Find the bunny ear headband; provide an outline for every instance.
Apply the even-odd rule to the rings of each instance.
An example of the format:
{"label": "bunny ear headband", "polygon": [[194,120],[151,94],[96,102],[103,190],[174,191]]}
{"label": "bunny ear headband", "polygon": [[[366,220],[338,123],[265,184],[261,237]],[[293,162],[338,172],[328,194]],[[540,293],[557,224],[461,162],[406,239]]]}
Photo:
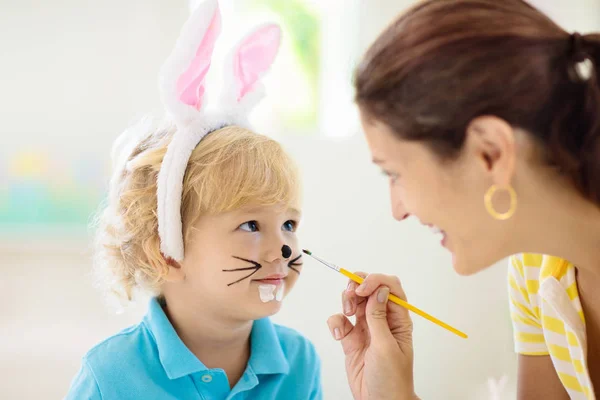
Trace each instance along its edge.
{"label": "bunny ear headband", "polygon": [[184,257],[184,250],[181,211],[181,201],[184,175],[191,153],[205,135],[213,131],[229,125],[248,126],[247,114],[263,95],[264,89],[260,80],[274,62],[279,46],[282,32],[277,25],[271,24],[260,26],[243,38],[227,57],[224,77],[226,84],[215,112],[207,111],[205,98],[206,78],[211,62],[212,53],[221,28],[221,17],[217,0],[206,0],[197,7],[183,27],[174,49],[161,69],[159,87],[166,110],[178,128],[169,145],[158,175],[157,196],[158,229],[161,250],[164,256],[180,262]]}

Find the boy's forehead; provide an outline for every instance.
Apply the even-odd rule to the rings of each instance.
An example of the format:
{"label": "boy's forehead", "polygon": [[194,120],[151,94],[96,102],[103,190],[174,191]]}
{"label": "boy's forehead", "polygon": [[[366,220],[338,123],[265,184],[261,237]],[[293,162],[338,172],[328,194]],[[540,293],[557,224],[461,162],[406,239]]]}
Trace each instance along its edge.
{"label": "boy's forehead", "polygon": [[239,214],[290,214],[294,216],[301,216],[301,211],[299,206],[290,204],[257,205],[256,204],[252,205],[248,205],[232,211],[232,213]]}

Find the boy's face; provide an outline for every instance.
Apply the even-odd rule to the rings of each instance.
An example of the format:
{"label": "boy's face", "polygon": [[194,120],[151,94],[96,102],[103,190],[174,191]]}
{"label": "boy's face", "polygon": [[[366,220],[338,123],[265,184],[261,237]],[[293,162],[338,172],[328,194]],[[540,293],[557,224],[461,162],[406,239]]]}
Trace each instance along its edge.
{"label": "boy's face", "polygon": [[[216,215],[203,216],[194,227],[189,243],[186,243],[185,254],[181,267],[184,278],[178,282],[171,283],[170,295],[184,296],[187,303],[203,312],[213,312],[241,320],[253,320],[272,315],[279,311],[283,297],[292,289],[301,271],[302,259],[296,236],[296,230],[300,217],[300,212],[280,205],[248,207]],[[171,285],[180,285],[178,289]]]}

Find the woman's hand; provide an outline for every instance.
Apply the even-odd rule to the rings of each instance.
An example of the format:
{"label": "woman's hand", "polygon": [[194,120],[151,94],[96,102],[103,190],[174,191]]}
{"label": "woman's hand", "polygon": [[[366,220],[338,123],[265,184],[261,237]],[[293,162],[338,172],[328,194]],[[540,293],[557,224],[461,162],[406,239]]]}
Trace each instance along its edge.
{"label": "woman's hand", "polygon": [[[356,400],[382,400],[391,399],[395,400],[418,399],[414,392],[413,371],[412,322],[407,310],[386,300],[390,291],[405,301],[406,296],[397,277],[379,274],[370,274],[360,286],[351,281],[342,295],[344,314],[338,314],[329,318],[328,323],[331,332],[335,339],[340,341],[345,355],[345,366],[352,393]],[[354,315],[356,319],[355,325],[351,323],[347,317]],[[360,272],[356,274],[365,278],[366,274]]]}

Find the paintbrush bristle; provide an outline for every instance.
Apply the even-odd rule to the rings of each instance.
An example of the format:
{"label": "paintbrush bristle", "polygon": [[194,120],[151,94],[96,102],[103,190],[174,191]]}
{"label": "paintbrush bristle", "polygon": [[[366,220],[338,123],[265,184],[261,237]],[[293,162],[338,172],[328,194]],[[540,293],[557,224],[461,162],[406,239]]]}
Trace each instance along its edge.
{"label": "paintbrush bristle", "polygon": [[333,264],[331,264],[320,258],[312,254],[313,253],[308,250],[304,249],[302,251],[306,254],[313,258],[322,264],[336,271],[340,272],[340,271],[339,267],[338,267]]}

